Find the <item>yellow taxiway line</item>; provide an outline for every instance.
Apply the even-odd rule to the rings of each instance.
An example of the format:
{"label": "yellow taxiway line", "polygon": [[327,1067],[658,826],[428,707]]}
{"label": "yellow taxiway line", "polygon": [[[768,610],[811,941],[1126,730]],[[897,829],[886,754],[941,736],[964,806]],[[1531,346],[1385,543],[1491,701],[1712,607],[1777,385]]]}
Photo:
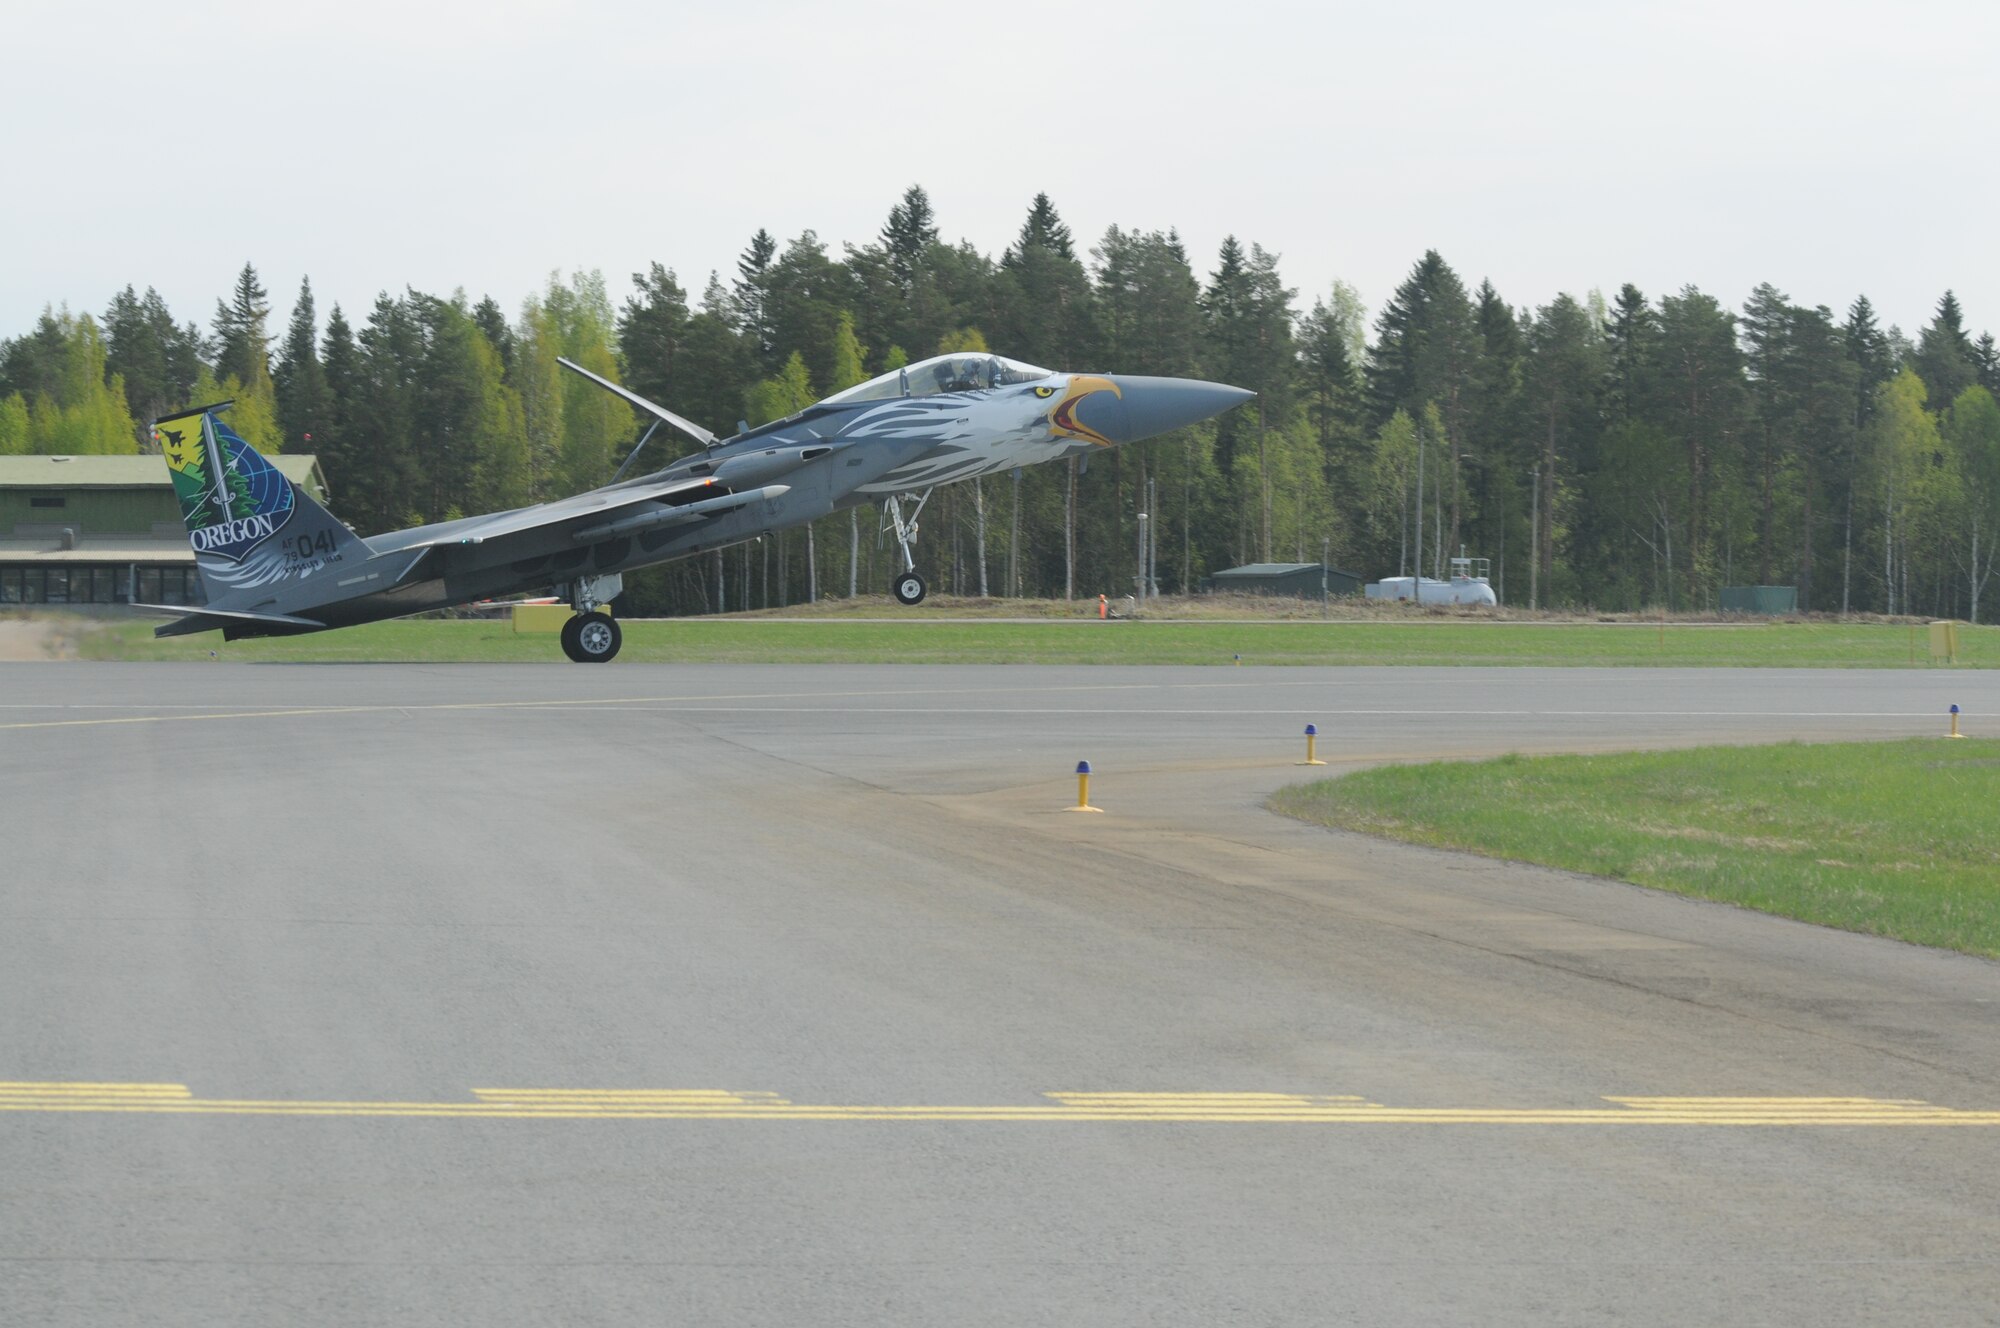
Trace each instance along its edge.
{"label": "yellow taxiway line", "polygon": [[471,1102],[335,1101],[196,1098],[184,1084],[0,1082],[0,1112],[571,1120],[712,1120],[1012,1123],[1339,1124],[1611,1126],[2000,1126],[2000,1111],[1961,1110],[1916,1100],[1855,1097],[1607,1097],[1603,1107],[1393,1107],[1358,1097],[1256,1093],[1061,1092],[1044,1094],[1045,1103],[1010,1105],[848,1105],[795,1103],[774,1094],[723,1090],[634,1090],[475,1089]]}

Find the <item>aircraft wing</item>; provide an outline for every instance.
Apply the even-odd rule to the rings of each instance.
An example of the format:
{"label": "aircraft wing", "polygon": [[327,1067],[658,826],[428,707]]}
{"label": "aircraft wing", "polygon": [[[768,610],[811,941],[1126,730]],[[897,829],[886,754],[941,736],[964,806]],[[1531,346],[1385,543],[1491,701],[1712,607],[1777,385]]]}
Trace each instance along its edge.
{"label": "aircraft wing", "polygon": [[[719,488],[711,478],[691,478],[587,493],[481,519],[451,523],[449,529],[405,543],[397,541],[390,545],[380,538],[370,541],[379,552],[457,545],[480,545],[500,538],[567,523],[582,518],[599,518],[591,522],[592,528],[624,515],[628,509],[692,494],[692,500],[673,505],[676,512],[699,505],[708,510],[698,490]],[[747,501],[746,495],[720,493],[716,496]]]}

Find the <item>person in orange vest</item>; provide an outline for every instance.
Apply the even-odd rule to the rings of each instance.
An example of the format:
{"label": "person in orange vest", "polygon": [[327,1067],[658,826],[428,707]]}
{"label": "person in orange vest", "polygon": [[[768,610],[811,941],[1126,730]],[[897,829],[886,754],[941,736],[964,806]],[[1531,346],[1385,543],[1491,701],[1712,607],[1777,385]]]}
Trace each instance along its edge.
{"label": "person in orange vest", "polygon": [[1100,593],[1099,602],[1099,615],[1101,620],[1108,619],[1108,601],[1106,595]]}

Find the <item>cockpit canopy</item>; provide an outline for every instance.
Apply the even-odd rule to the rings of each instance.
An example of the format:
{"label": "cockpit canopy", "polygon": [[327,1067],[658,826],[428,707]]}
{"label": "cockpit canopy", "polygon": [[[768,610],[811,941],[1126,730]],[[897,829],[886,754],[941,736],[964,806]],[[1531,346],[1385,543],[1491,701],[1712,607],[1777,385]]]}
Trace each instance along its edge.
{"label": "cockpit canopy", "polygon": [[1037,381],[1052,376],[1051,371],[995,355],[983,353],[958,353],[937,356],[891,371],[827,398],[828,403],[844,403],[931,395],[946,392],[993,388],[1005,385]]}

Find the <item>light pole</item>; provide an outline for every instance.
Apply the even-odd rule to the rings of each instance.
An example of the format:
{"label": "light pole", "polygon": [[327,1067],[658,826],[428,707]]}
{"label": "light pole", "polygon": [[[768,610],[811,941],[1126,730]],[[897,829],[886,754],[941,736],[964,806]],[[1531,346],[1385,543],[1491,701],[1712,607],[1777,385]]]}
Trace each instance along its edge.
{"label": "light pole", "polygon": [[1415,560],[1411,599],[1413,603],[1421,605],[1421,586],[1423,566],[1423,518],[1425,438],[1426,430],[1420,426],[1417,431],[1418,443],[1417,485],[1415,519]]}
{"label": "light pole", "polygon": [[1138,535],[1136,573],[1136,602],[1140,607],[1144,606],[1147,596],[1147,567],[1146,556],[1148,545],[1147,535],[1148,529],[1148,513],[1141,511],[1138,515]]}
{"label": "light pole", "polygon": [[[1159,594],[1157,579],[1158,526],[1150,526],[1146,557],[1146,572],[1148,592],[1152,598],[1157,598]],[[1157,495],[1157,476],[1148,478],[1147,485],[1149,509],[1158,506]]]}
{"label": "light pole", "polygon": [[1540,485],[1540,466],[1537,462],[1531,481],[1531,541],[1530,610],[1538,608],[1538,584],[1540,557],[1540,528],[1539,507]]}

